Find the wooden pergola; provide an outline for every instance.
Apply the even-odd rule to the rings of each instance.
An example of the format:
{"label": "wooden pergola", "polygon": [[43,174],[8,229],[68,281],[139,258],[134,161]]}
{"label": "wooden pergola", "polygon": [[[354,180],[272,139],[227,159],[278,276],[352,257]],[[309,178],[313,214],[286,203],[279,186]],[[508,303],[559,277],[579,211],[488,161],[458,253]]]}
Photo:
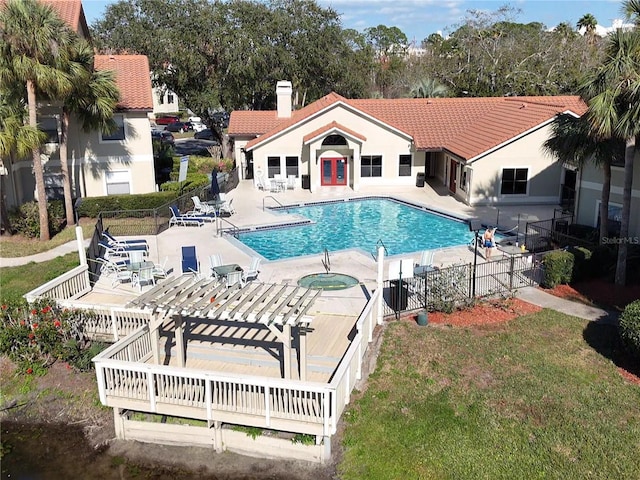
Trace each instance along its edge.
{"label": "wooden pergola", "polygon": [[160,364],[159,345],[159,328],[167,318],[172,318],[175,325],[175,337],[179,366],[186,366],[186,344],[184,339],[185,317],[201,319],[233,321],[266,326],[283,346],[283,357],[282,362],[285,379],[291,379],[291,362],[292,326],[299,336],[299,380],[306,380],[306,334],[312,319],[308,314],[309,309],[323,291],[285,284],[268,284],[252,282],[242,286],[238,284],[229,287],[210,278],[198,279],[189,274],[176,277],[170,277],[129,303],[128,307],[152,310],[154,318],[149,326],[155,363]]}

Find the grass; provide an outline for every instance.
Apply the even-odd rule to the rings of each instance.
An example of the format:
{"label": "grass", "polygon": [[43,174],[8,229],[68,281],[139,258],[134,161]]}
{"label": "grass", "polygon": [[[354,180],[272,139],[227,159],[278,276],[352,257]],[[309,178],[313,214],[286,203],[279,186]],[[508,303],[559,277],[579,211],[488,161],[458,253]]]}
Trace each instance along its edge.
{"label": "grass", "polygon": [[339,469],[342,479],[506,479],[521,478],[596,479],[600,478],[633,479],[640,470],[640,387],[624,381],[608,357],[618,349],[616,328],[591,323],[548,310],[492,327],[456,328],[441,326],[421,327],[409,322],[395,322],[388,327],[375,372],[370,377],[367,391],[354,401],[345,414],[346,428],[343,439],[344,453]]}
{"label": "grass", "polygon": [[[10,236],[0,236],[0,257],[9,258],[28,256],[44,252],[69,242],[76,240],[75,225],[64,229],[48,241],[43,242],[38,239],[28,239],[18,235]],[[95,219],[82,219],[81,224],[84,238],[90,238],[95,227]]]}
{"label": "grass", "polygon": [[49,261],[41,262],[31,262],[22,266],[0,268],[0,299],[4,302],[11,299],[16,300],[26,293],[36,288],[70,270],[80,264],[78,253],[70,253],[66,255],[57,257]]}

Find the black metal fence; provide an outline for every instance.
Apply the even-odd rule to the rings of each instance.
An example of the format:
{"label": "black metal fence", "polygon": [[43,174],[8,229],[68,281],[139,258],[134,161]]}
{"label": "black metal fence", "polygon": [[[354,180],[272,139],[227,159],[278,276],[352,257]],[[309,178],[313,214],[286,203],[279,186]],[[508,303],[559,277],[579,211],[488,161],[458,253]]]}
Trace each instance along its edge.
{"label": "black metal fence", "polygon": [[593,242],[587,239],[573,235],[579,226],[573,224],[573,215],[570,213],[561,213],[551,219],[533,222],[528,222],[526,225],[524,242],[528,251],[541,252],[569,246],[580,246],[588,248],[593,248],[597,246],[597,242]]}
{"label": "black metal fence", "polygon": [[[176,205],[179,211],[183,213],[193,209],[192,197],[197,195],[202,201],[213,200],[209,184],[189,191],[166,204],[153,209],[125,210],[100,212],[104,228],[109,230],[113,235],[157,235],[168,228],[171,216],[170,205]],[[219,184],[221,193],[227,193],[236,188],[239,182],[238,169],[236,168],[229,173]]]}
{"label": "black metal fence", "polygon": [[390,279],[385,282],[383,294],[385,300],[384,311],[385,316],[393,315],[397,316],[402,312],[406,312],[425,309],[431,311],[451,311],[456,308],[470,303],[474,298],[478,298],[509,294],[518,289],[539,283],[541,275],[540,266],[534,254],[506,257],[500,260],[478,264],[474,272],[474,264],[463,264],[432,270],[424,275],[403,279]]}

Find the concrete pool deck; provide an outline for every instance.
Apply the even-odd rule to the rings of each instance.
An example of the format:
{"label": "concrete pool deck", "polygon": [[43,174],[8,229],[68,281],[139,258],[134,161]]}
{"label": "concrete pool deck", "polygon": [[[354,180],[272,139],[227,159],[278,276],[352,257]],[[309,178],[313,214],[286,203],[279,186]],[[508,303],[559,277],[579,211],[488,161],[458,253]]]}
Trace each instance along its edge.
{"label": "concrete pool deck", "polygon": [[[496,207],[490,206],[470,207],[452,197],[444,186],[433,187],[427,184],[424,188],[416,187],[368,187],[356,192],[347,187],[331,187],[315,193],[300,189],[290,190],[280,193],[265,192],[255,189],[251,181],[243,180],[229,195],[233,200],[236,214],[221,221],[223,228],[238,227],[248,227],[286,222],[300,217],[280,212],[276,214],[271,212],[268,207],[367,196],[392,196],[405,201],[418,204],[459,217],[476,218],[487,224],[499,223],[502,228],[513,228],[520,221],[520,228],[524,228],[526,222],[552,218],[557,205],[507,206]],[[180,273],[181,257],[181,246],[194,245],[200,262],[201,272],[209,273],[209,254],[220,253],[225,264],[236,263],[242,266],[249,266],[251,258],[250,252],[236,241],[217,236],[215,224],[207,224],[202,227],[174,226],[156,236],[145,237],[150,245],[150,259],[161,264],[166,258],[168,269]],[[259,281],[267,283],[294,283],[302,276],[325,271],[322,263],[323,253],[294,259],[261,262]],[[377,266],[372,253],[353,250],[330,253],[331,272],[353,275],[368,288],[374,287],[377,274]],[[435,250],[434,265],[442,266],[473,261],[473,251],[466,245]],[[74,251],[76,242],[71,242],[48,252],[26,257],[0,259],[1,266],[15,266],[34,261],[43,261]],[[419,260],[420,251],[413,254],[393,256],[393,259],[408,258]],[[114,289],[123,293],[130,288],[125,284]],[[485,261],[482,250],[478,258],[479,263]],[[106,288],[113,294],[110,284]],[[469,240],[474,236],[470,231]]]}

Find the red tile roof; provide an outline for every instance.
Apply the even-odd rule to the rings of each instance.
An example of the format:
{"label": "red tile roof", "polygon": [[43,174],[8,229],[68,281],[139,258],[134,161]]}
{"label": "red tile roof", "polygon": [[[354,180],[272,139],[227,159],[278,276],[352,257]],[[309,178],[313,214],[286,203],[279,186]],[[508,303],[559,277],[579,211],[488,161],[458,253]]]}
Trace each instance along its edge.
{"label": "red tile roof", "polygon": [[120,100],[118,106],[119,109],[130,110],[153,110],[152,92],[149,65],[147,57],[143,55],[96,55],[94,61],[94,66],[96,70],[110,70],[115,71],[116,81],[118,87],[120,91]]}
{"label": "red tile roof", "polygon": [[556,114],[567,111],[580,115],[586,112],[586,104],[577,96],[452,98],[410,99],[360,99],[350,100],[332,93],[294,113],[290,119],[278,119],[275,111],[263,112],[232,112],[229,135],[249,134],[259,136],[247,144],[246,148],[250,148],[294,126],[303,120],[340,103],[356,109],[412,137],[417,150],[448,150],[466,159],[471,159],[553,119]]}
{"label": "red tile roof", "polygon": [[89,38],[89,33],[83,9],[81,0],[38,0],[42,3],[50,5],[58,14],[62,20],[66,23],[75,31],[85,38]]}

